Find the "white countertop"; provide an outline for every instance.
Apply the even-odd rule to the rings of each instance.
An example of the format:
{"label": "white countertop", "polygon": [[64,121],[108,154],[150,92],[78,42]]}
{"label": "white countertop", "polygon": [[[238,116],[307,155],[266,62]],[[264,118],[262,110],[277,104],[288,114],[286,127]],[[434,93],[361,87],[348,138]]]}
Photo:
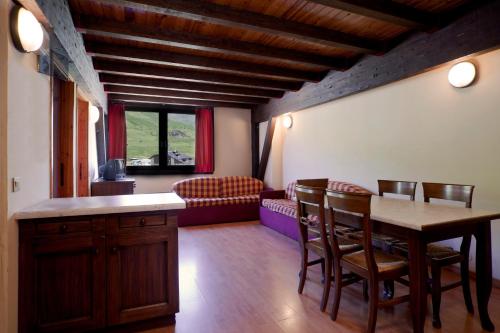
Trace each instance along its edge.
{"label": "white countertop", "polygon": [[128,195],[106,196],[49,199],[41,202],[35,205],[21,210],[14,215],[17,220],[22,219],[45,218],[70,216],[93,215],[137,212],[154,211],[184,209],[186,206],[184,200],[174,193],[161,193],[157,194],[140,194]]}
{"label": "white countertop", "polygon": [[451,206],[414,201],[380,197],[373,195],[371,203],[371,219],[392,224],[407,228],[421,231],[421,230],[441,224],[460,222],[477,219],[494,220],[500,218],[500,212],[485,211],[480,209]]}

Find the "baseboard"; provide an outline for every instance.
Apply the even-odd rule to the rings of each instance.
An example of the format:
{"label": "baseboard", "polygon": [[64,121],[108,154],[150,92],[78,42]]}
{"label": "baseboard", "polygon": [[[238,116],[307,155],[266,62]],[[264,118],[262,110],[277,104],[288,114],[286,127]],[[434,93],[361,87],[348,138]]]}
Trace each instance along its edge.
{"label": "baseboard", "polygon": [[[455,273],[460,274],[460,268],[457,266],[449,266],[445,268],[445,269],[449,270]],[[494,288],[496,288],[500,289],[500,280],[498,279],[493,278],[492,280],[492,284]],[[474,280],[476,280],[476,272],[470,271],[469,274],[470,278]]]}

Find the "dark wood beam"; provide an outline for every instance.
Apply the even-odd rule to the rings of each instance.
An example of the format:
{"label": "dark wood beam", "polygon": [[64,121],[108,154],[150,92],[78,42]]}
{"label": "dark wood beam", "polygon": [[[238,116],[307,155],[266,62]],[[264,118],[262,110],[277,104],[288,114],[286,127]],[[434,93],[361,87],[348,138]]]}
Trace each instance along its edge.
{"label": "dark wood beam", "polygon": [[259,59],[278,60],[292,65],[297,64],[304,64],[318,66],[325,68],[343,68],[351,66],[351,60],[347,58],[328,57],[300,51],[273,47],[259,44],[230,39],[218,38],[211,38],[187,33],[179,31],[175,31],[122,22],[82,15],[75,15],[74,20],[75,26],[79,32],[108,37],[166,45],[178,47],[237,55],[252,56]]}
{"label": "dark wood beam", "polygon": [[223,25],[232,28],[237,28],[251,30],[283,37],[298,39],[303,41],[347,49],[357,52],[368,53],[379,53],[384,51],[383,43],[377,41],[338,31],[266,15],[248,11],[232,9],[233,8],[199,0],[171,0],[167,1],[157,0],[100,0],[102,2],[175,17]]}
{"label": "dark wood beam", "polygon": [[[147,48],[141,48],[103,43],[92,42],[86,41],[85,44],[88,54],[105,58],[121,60],[134,61],[184,67],[198,69],[202,69],[250,75],[255,75],[275,79],[295,80],[313,82],[319,82],[327,73],[310,72],[298,70],[282,68],[246,62],[185,54]],[[348,69],[345,66],[342,70]]]}
{"label": "dark wood beam", "polygon": [[151,96],[166,97],[202,100],[243,103],[252,105],[268,103],[268,99],[248,96],[241,96],[218,94],[194,92],[190,92],[175,90],[151,88],[136,87],[117,85],[112,85],[104,84],[104,91],[110,93]]}
{"label": "dark wood beam", "polygon": [[257,178],[263,181],[264,179],[270,154],[275,127],[276,121],[276,117],[271,117],[268,122],[268,124],[265,139],[262,150],[258,171]]}
{"label": "dark wood beam", "polygon": [[251,87],[255,87],[282,90],[299,90],[303,83],[286,81],[280,81],[246,77],[219,73],[213,73],[205,71],[154,66],[136,62],[123,62],[111,61],[93,58],[94,69],[101,72],[126,74],[160,78],[165,78],[186,81],[212,83]]}
{"label": "dark wood beam", "polygon": [[[449,62],[500,47],[500,26],[498,19],[500,15],[500,1],[495,1],[470,12],[446,27],[431,34],[423,33],[416,34],[386,54],[380,57],[367,56],[349,70],[345,72],[332,72],[318,84],[308,83],[298,92],[285,94],[283,98],[271,100],[268,104],[258,106],[255,111],[254,121],[261,122],[268,120],[270,116],[276,116],[286,113],[305,109],[397,81],[423,72]],[[449,84],[445,78],[442,84]]]}
{"label": "dark wood beam", "polygon": [[173,105],[182,105],[199,106],[222,107],[229,107],[246,109],[250,109],[249,104],[226,102],[213,101],[201,100],[195,100],[176,98],[161,97],[149,96],[129,95],[125,94],[108,94],[108,98],[110,101],[131,102],[136,102],[156,104]]}
{"label": "dark wood beam", "polygon": [[414,28],[422,30],[427,30],[430,28],[436,27],[438,23],[437,17],[430,13],[416,9],[416,8],[392,1],[368,0],[307,0],[307,1],[316,3],[364,16],[373,18],[410,28]]}
{"label": "dark wood beam", "polygon": [[239,87],[215,84],[211,84],[191,82],[140,77],[123,75],[117,75],[102,73],[99,75],[101,83],[117,84],[126,86],[159,88],[166,89],[170,89],[182,91],[187,91],[213,93],[242,96],[250,96],[266,98],[278,98],[282,97],[284,93],[282,91],[266,89]]}

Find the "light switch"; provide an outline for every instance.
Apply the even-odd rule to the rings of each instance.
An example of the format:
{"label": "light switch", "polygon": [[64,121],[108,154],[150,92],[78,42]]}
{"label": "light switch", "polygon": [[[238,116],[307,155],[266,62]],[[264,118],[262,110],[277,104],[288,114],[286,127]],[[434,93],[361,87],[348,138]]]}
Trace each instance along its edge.
{"label": "light switch", "polygon": [[21,187],[21,178],[19,177],[13,177],[12,180],[12,190],[13,192],[17,192],[20,191]]}

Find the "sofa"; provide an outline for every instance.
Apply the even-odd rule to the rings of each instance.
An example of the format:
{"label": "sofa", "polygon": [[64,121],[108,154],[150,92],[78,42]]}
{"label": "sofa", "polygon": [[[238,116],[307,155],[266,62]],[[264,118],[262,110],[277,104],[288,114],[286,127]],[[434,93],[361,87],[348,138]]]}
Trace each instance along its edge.
{"label": "sofa", "polygon": [[[262,225],[266,226],[286,236],[295,240],[299,239],[296,217],[297,206],[295,192],[296,180],[287,185],[286,190],[277,190],[261,192],[259,200],[260,203],[259,208],[260,221]],[[328,185],[328,189],[359,193],[373,193],[366,189],[351,183],[329,180]]]}
{"label": "sofa", "polygon": [[186,209],[180,211],[178,215],[178,226],[189,226],[252,220],[257,220],[259,217],[259,195],[263,188],[263,182],[255,178],[242,176],[217,177],[203,177],[187,179],[174,183],[172,190],[186,201]]}

